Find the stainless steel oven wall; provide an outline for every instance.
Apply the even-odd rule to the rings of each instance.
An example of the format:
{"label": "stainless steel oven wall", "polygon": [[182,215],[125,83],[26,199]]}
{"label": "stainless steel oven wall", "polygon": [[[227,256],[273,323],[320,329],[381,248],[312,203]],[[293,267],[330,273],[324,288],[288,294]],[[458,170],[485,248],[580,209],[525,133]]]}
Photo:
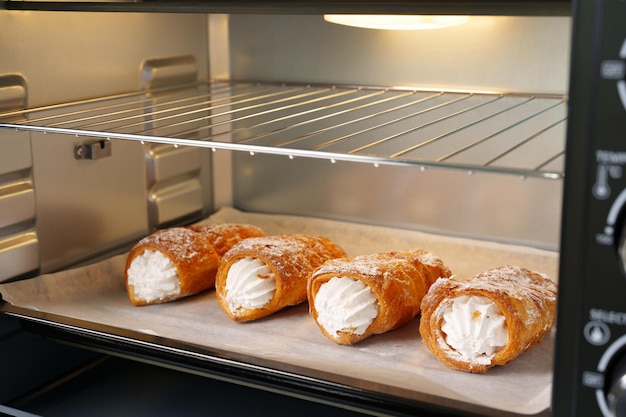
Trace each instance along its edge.
{"label": "stainless steel oven wall", "polygon": [[480,173],[469,175],[464,171],[435,168],[429,168],[424,171],[416,167],[375,166],[367,164],[338,161],[334,164],[326,160],[296,158],[292,160],[285,156],[248,155],[238,153],[233,156],[236,205],[242,209],[265,212],[294,213],[325,218],[333,218],[419,230],[442,234],[522,244],[553,250],[557,248],[559,229],[558,219],[562,194],[561,181],[529,178],[523,180],[515,176]]}
{"label": "stainless steel oven wall", "polygon": [[473,16],[463,25],[441,29],[421,31],[398,31],[363,29],[328,23],[320,16],[300,16],[230,15],[231,76],[235,79],[260,79],[281,82],[331,83],[357,85],[410,86],[439,89],[451,89],[564,94],[567,90],[571,23],[570,17],[539,17]]}
{"label": "stainless steel oven wall", "polygon": [[[89,145],[93,140],[81,137],[63,137],[54,134],[17,132],[1,132],[0,161],[14,149],[16,143],[33,146],[25,151],[32,163],[6,173],[4,161],[0,177],[6,184],[19,169],[34,184],[35,218],[22,223],[22,229],[35,228],[39,251],[33,251],[21,269],[0,278],[5,279],[30,271],[37,263],[43,272],[54,270],[127,244],[146,234],[154,227],[209,212],[212,206],[210,152],[143,145],[137,142],[113,141],[102,144],[112,153],[100,159],[75,159],[75,145]],[[197,77],[206,79],[208,71],[208,20],[206,15],[118,13],[37,12],[0,10],[0,74],[24,79],[28,106],[32,107],[140,90],[148,83],[151,71],[146,69],[146,61],[183,56],[197,68]],[[12,234],[0,221],[0,236]]]}
{"label": "stainless steel oven wall", "polygon": [[[35,197],[32,173],[32,162],[30,140],[19,141],[12,139],[13,133],[6,130],[0,133],[0,214],[0,266],[0,281],[13,276],[37,270],[39,266],[38,241],[35,226]],[[26,106],[27,89],[25,80],[21,76],[13,74],[0,77],[0,111],[11,111]],[[21,121],[23,117],[15,116],[16,121]]]}
{"label": "stainless steel oven wall", "polygon": [[[472,17],[465,26],[429,31],[380,31],[338,26],[324,22],[321,16],[248,16],[232,15],[230,21],[231,75],[233,79],[296,82],[301,81],[358,85],[404,86],[458,90],[567,94],[570,22],[568,17]],[[234,204],[242,209],[267,212],[295,213],[376,223],[514,243],[520,243],[551,249],[558,248],[562,187],[561,180],[532,179],[491,173],[472,175],[467,171],[457,171],[384,166],[378,167],[355,163],[306,160],[256,155],[234,154]]]}

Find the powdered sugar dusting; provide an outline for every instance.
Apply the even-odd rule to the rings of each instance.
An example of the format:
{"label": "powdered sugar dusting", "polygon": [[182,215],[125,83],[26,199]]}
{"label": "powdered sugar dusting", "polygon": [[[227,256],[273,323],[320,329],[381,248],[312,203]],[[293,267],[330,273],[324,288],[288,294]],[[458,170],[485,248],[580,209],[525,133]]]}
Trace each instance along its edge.
{"label": "powdered sugar dusting", "polygon": [[200,256],[208,250],[213,251],[209,243],[202,240],[196,232],[186,228],[178,227],[172,227],[174,228],[162,229],[140,240],[136,246],[145,246],[167,247],[169,252],[176,253],[178,259],[190,261]]}
{"label": "powdered sugar dusting", "polygon": [[319,236],[301,235],[295,234],[293,235],[275,235],[263,237],[254,237],[242,240],[230,251],[225,255],[225,259],[240,253],[261,253],[268,258],[273,260],[272,267],[281,273],[287,269],[296,266],[309,270],[309,271],[321,265],[328,260],[345,256],[345,251],[325,237]]}
{"label": "powdered sugar dusting", "polygon": [[[441,278],[435,282],[434,287],[442,285],[451,285],[460,291],[474,289],[484,290],[492,292],[504,292],[513,297],[519,299],[530,297],[539,305],[548,302],[552,302],[556,301],[557,286],[547,275],[529,271],[518,266],[502,266],[504,267],[494,268],[478,274],[472,278],[464,280],[457,277]],[[541,277],[543,279],[538,279],[532,275]]]}
{"label": "powdered sugar dusting", "polygon": [[201,234],[206,237],[215,250],[217,254],[221,257],[236,244],[242,240],[248,238],[265,236],[264,231],[260,228],[249,224],[227,223],[216,224],[194,225],[188,227],[188,228]]}
{"label": "powdered sugar dusting", "polygon": [[[441,323],[453,299],[460,294],[471,294],[478,295],[478,292],[484,292],[486,297],[496,300],[500,299],[505,300],[511,298],[520,301],[519,305],[525,306],[523,312],[516,308],[510,307],[513,319],[520,322],[524,328],[535,328],[540,327],[537,334],[533,334],[520,348],[520,353],[525,351],[540,340],[553,324],[554,320],[554,309],[557,293],[557,285],[547,275],[528,270],[518,266],[504,266],[485,271],[465,280],[454,277],[438,279],[431,287],[429,293],[424,299],[422,305],[423,311],[432,311],[437,323]],[[454,360],[461,362],[468,362],[471,369],[479,365],[491,365],[491,361],[482,364],[483,357],[468,358],[469,355],[459,352],[446,343],[445,334],[436,330],[436,342],[438,347]],[[442,300],[435,295],[439,294],[448,294]],[[437,302],[438,306],[432,306],[433,302]]]}
{"label": "powdered sugar dusting", "polygon": [[443,275],[448,276],[449,272],[440,259],[432,253],[419,249],[400,252],[393,251],[359,256],[352,258],[341,258],[328,261],[313,273],[313,277],[330,273],[331,274],[344,275],[357,274],[369,277],[374,277],[385,274],[385,278],[389,278],[390,264],[409,264],[422,263],[429,266],[441,268]]}
{"label": "powdered sugar dusting", "polygon": [[[333,273],[339,275],[347,275],[356,271],[361,275],[376,276],[384,272],[381,266],[381,258],[368,255],[364,255],[349,259],[334,259],[327,262],[316,270],[313,276],[317,276],[329,273]],[[399,262],[407,262],[403,260],[399,260]]]}

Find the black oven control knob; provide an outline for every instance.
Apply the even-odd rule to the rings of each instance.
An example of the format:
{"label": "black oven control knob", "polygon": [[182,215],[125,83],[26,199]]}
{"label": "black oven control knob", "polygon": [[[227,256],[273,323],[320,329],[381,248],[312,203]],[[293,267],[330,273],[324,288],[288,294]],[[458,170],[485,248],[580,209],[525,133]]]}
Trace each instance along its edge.
{"label": "black oven control knob", "polygon": [[611,374],[606,394],[608,411],[612,417],[622,417],[626,416],[626,356],[624,356],[618,360]]}
{"label": "black oven control knob", "polygon": [[[586,386],[592,387],[596,387],[596,397],[598,405],[603,417],[626,417],[626,333],[617,338],[614,342],[610,344],[601,357],[597,367],[597,372],[587,372],[583,379]],[[616,317],[620,315],[626,316],[626,313],[613,312]],[[607,327],[606,332],[610,333]]]}

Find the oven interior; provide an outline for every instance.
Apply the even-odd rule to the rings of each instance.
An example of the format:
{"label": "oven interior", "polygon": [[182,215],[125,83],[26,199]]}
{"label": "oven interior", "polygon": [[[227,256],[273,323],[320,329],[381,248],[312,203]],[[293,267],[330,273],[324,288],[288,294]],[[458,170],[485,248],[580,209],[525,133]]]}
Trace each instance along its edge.
{"label": "oven interior", "polygon": [[[281,3],[224,5],[208,2],[182,6],[165,2],[108,3],[10,2],[0,7],[0,111],[0,265],[0,280],[10,282],[89,263],[121,253],[156,228],[195,222],[226,206],[250,212],[297,215],[362,223],[559,251],[571,22],[568,2],[486,3],[362,3],[366,13],[456,14],[469,16],[463,25],[422,31],[364,29],[327,23],[323,11],[355,13],[346,3],[286,6]],[[93,354],[83,349],[44,340],[20,330],[12,318],[3,317],[2,356],[14,363],[11,377],[3,377],[0,403],[24,407],[38,402],[32,394],[44,386],[61,396],[47,382],[86,363],[86,380],[95,374],[103,392],[113,390],[99,371],[109,363],[117,382],[145,365]],[[257,401],[290,402],[291,410],[311,407],[310,412],[350,413],[350,407],[331,395],[314,398],[343,408],[306,404],[271,393]],[[224,390],[220,383],[174,372],[168,378],[212,390]],[[228,385],[230,395],[259,395],[256,390]],[[156,369],[149,366],[136,371],[151,375]],[[19,356],[25,345],[34,353]]]}

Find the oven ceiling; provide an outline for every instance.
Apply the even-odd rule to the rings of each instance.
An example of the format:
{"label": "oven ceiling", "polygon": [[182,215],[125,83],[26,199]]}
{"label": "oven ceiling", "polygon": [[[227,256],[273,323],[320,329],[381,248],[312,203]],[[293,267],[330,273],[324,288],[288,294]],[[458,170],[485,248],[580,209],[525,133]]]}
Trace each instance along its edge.
{"label": "oven ceiling", "polygon": [[163,12],[186,13],[236,13],[289,14],[357,13],[362,14],[437,14],[536,16],[570,16],[571,0],[526,0],[522,1],[502,0],[483,1],[469,0],[450,0],[422,1],[418,0],[392,1],[370,1],[366,0],[354,1],[342,0],[308,1],[192,1],[153,0],[109,2],[105,1],[33,1],[9,0],[0,2],[3,8],[11,10],[83,11],[124,12]]}

